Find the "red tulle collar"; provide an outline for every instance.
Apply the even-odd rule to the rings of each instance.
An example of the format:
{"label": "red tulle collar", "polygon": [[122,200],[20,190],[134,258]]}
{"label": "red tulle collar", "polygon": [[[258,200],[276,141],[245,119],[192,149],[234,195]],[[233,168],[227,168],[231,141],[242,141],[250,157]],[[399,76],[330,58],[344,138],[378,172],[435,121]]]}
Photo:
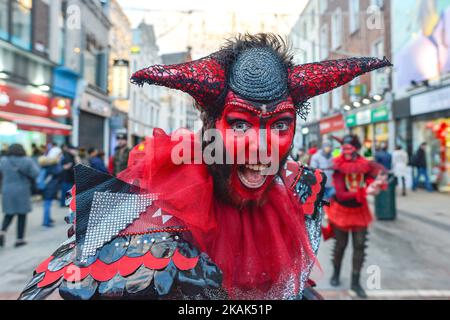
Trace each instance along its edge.
{"label": "red tulle collar", "polygon": [[[119,176],[125,181],[133,181],[148,190],[161,195],[156,205],[184,222],[191,231],[196,245],[210,256],[223,272],[223,285],[231,295],[237,292],[252,292],[250,298],[266,298],[269,291],[271,298],[281,298],[287,293],[276,289],[286,278],[293,277],[298,287],[292,289],[298,290],[300,272],[312,264],[314,257],[307,235],[304,216],[299,201],[281,179],[277,179],[266,195],[266,201],[260,206],[251,205],[239,209],[216,199],[213,188],[213,182],[205,164],[173,164],[170,157],[175,142],[171,141],[170,137],[161,131],[157,131],[140,146],[136,147],[130,154],[130,167]],[[184,137],[193,140],[194,134],[190,133]]]}
{"label": "red tulle collar", "polygon": [[359,155],[355,159],[351,160],[347,160],[343,155],[341,155],[334,159],[334,169],[344,174],[362,173],[366,174],[370,172],[372,167],[371,166],[370,161],[366,159]]}

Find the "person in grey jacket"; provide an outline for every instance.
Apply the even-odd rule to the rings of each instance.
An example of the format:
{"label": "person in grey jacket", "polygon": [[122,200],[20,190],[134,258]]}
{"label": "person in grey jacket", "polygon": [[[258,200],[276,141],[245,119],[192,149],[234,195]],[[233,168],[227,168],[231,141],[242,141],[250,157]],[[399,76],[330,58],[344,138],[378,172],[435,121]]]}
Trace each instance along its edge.
{"label": "person in grey jacket", "polygon": [[311,159],[310,166],[316,169],[320,169],[326,174],[327,180],[326,184],[325,189],[324,199],[328,201],[334,196],[335,190],[332,183],[333,168],[332,145],[330,142],[326,141],[322,145],[322,149],[314,154]]}
{"label": "person in grey jacket", "polygon": [[39,174],[39,166],[29,157],[27,157],[24,148],[19,144],[13,144],[9,147],[7,155],[0,160],[0,171],[2,175],[2,205],[4,217],[0,234],[0,247],[4,245],[5,234],[14,217],[17,216],[18,222],[16,247],[22,246],[26,244],[24,239],[26,222],[26,216],[31,210],[31,187],[33,182]]}

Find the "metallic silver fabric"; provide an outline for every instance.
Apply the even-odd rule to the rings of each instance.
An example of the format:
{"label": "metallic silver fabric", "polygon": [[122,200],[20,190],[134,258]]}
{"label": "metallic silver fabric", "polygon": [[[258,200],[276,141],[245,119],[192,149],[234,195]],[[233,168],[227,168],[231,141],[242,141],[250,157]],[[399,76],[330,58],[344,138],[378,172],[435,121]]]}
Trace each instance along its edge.
{"label": "metallic silver fabric", "polygon": [[156,195],[146,195],[122,193],[99,192],[95,192],[93,199],[86,233],[86,237],[81,249],[81,255],[80,259],[82,263],[86,262],[89,257],[95,255],[97,249],[101,247],[134,221],[156,199]]}

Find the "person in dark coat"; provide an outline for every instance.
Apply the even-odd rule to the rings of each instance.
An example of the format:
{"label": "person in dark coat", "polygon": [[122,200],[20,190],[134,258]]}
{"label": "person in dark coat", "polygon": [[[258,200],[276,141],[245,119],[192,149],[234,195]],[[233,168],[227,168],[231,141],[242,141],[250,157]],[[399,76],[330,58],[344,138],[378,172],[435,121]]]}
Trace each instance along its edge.
{"label": "person in dark coat", "polygon": [[392,155],[388,152],[386,143],[382,143],[381,147],[376,151],[375,156],[375,161],[383,166],[388,171],[392,170]]}
{"label": "person in dark coat", "polygon": [[61,189],[60,206],[65,208],[65,201],[67,192],[71,189],[75,182],[74,177],[74,168],[76,164],[77,149],[71,145],[63,145],[63,153],[62,157],[61,162],[63,169],[61,177]]}
{"label": "person in dark coat", "polygon": [[41,167],[41,171],[40,175],[42,175],[44,188],[42,189],[43,203],[44,208],[43,219],[43,226],[48,228],[53,227],[54,220],[51,217],[51,209],[53,200],[56,199],[58,191],[60,187],[61,180],[63,168],[60,163],[62,154],[60,153],[55,153],[50,156],[48,155],[39,157],[39,164]]}
{"label": "person in dark coat", "polygon": [[103,160],[99,157],[99,153],[97,149],[93,148],[91,148],[88,150],[89,158],[89,166],[99,171],[106,173],[108,173],[108,171],[105,165]]}
{"label": "person in dark coat", "polygon": [[117,146],[114,153],[113,160],[113,175],[118,175],[119,173],[127,168],[130,149],[127,145],[127,135],[125,134],[119,134],[116,136],[117,142]]}
{"label": "person in dark coat", "polygon": [[427,165],[426,152],[427,143],[423,142],[420,146],[414,155],[412,161],[412,166],[416,169],[414,174],[413,181],[413,191],[416,191],[421,177],[423,176],[425,180],[425,186],[428,192],[432,192],[433,190],[430,181],[427,169]]}
{"label": "person in dark coat", "polygon": [[4,240],[6,232],[15,216],[17,216],[18,222],[16,247],[22,246],[26,244],[24,239],[26,224],[26,216],[31,210],[31,188],[33,182],[39,173],[39,168],[35,162],[29,157],[27,157],[24,148],[19,144],[12,144],[9,148],[7,154],[0,161],[0,171],[2,175],[2,208],[5,215],[3,220],[2,227],[0,234],[0,247],[4,245]]}

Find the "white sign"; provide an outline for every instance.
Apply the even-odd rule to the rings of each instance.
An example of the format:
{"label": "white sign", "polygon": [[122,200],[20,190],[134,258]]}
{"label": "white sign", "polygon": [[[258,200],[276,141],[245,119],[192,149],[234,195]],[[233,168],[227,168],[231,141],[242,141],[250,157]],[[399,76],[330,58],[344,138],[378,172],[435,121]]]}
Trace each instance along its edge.
{"label": "white sign", "polygon": [[356,114],[356,121],[358,125],[362,125],[367,124],[371,122],[371,113],[370,109],[366,109],[368,110],[361,111],[357,113]]}
{"label": "white sign", "polygon": [[109,103],[90,94],[86,93],[84,93],[82,97],[82,102],[80,106],[80,109],[105,117],[110,117],[111,115],[111,107]]}
{"label": "white sign", "polygon": [[450,86],[442,89],[437,90],[427,93],[411,97],[411,115],[418,115],[442,110],[446,110],[450,109]]}

